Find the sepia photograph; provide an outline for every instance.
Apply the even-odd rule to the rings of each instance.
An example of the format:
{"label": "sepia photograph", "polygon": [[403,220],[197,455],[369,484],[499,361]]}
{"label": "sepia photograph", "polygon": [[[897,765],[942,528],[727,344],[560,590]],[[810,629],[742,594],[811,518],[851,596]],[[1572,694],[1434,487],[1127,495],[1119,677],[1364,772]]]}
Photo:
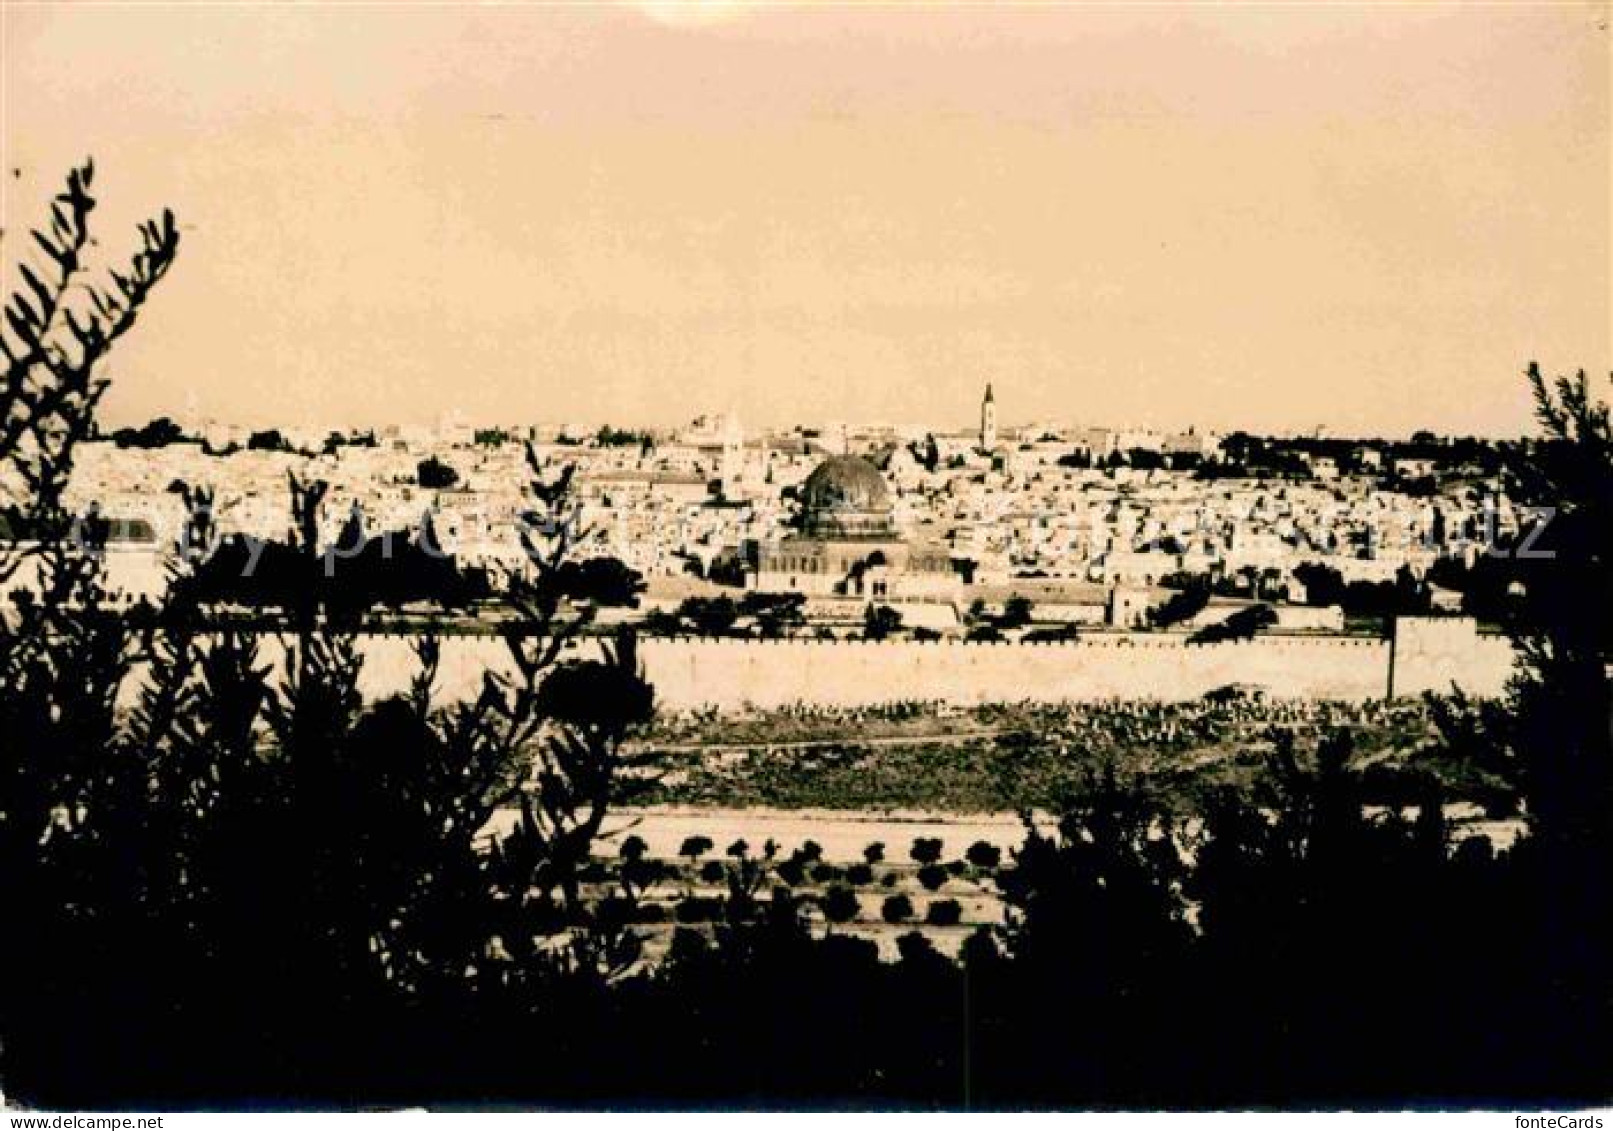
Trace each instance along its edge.
{"label": "sepia photograph", "polygon": [[1462,1118],[1500,1128],[1604,1129],[1613,1109],[1613,3],[966,2],[962,0],[0,1],[0,1127],[148,1131],[247,1115],[600,1113],[641,1122],[692,1112],[1071,1112],[1205,1122],[1211,1112]]}

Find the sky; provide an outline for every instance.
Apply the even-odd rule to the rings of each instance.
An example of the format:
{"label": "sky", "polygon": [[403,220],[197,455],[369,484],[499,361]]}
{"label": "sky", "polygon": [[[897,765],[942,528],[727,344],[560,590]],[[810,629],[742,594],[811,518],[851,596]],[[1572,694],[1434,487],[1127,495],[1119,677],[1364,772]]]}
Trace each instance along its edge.
{"label": "sky", "polygon": [[126,254],[138,219],[170,206],[183,224],[181,257],[140,324],[110,358],[109,423],[174,417],[323,428],[461,420],[671,426],[705,412],[734,412],[747,427],[836,421],[965,426],[990,380],[1004,421],[1397,436],[1415,429],[1514,436],[1531,425],[1522,369],[1612,371],[1609,5],[1066,5],[438,4],[26,4],[0,0],[1,245],[9,286],[27,228],[74,161],[95,157],[101,254]]}

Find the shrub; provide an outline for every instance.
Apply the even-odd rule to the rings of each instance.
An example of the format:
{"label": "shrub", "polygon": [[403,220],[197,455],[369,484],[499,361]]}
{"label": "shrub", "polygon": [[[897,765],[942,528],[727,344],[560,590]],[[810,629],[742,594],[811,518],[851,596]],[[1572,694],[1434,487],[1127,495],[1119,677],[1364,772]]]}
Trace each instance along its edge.
{"label": "shrub", "polygon": [[674,963],[696,960],[710,951],[710,943],[700,931],[681,926],[674,929],[669,952],[669,959]]}
{"label": "shrub", "polygon": [[913,964],[943,962],[929,939],[919,931],[913,930],[902,935],[897,941],[898,951],[903,962]]}
{"label": "shrub", "polygon": [[970,845],[966,853],[968,863],[978,869],[985,871],[993,870],[999,866],[1001,861],[1001,851],[995,846],[982,840]]}
{"label": "shrub", "polygon": [[1016,594],[1008,599],[1005,604],[1003,613],[999,623],[1002,628],[1015,628],[1022,627],[1031,622],[1033,611],[1033,602],[1028,598]]}
{"label": "shrub", "polygon": [[635,672],[616,663],[585,660],[564,662],[555,667],[539,686],[535,705],[545,718],[579,727],[609,727],[624,722],[647,722],[653,714],[653,691]]}
{"label": "shrub", "polygon": [[1080,639],[1080,631],[1074,624],[1060,624],[1028,630],[1021,638],[1024,642],[1059,642],[1072,641]]}
{"label": "shrub", "polygon": [[661,861],[634,858],[624,861],[620,871],[621,882],[626,886],[641,890],[658,882],[664,877],[666,870]]}
{"label": "shrub", "polygon": [[702,835],[696,835],[685,839],[679,849],[679,854],[693,861],[712,849],[715,845],[710,838]]}
{"label": "shrub", "polygon": [[966,968],[977,967],[995,961],[1001,957],[1001,953],[991,929],[981,925],[965,939],[959,955],[961,961]]}
{"label": "shrub", "polygon": [[933,926],[955,926],[961,921],[961,907],[957,900],[953,899],[932,900],[927,907],[926,916],[926,923]]}
{"label": "shrub", "polygon": [[[436,457],[430,457],[417,463],[417,482],[420,487],[427,489],[448,489],[458,485],[460,478],[458,472],[451,466]],[[258,434],[254,434],[252,439],[256,440]]]}
{"label": "shrub", "polygon": [[696,923],[708,921],[715,917],[720,901],[709,898],[690,896],[684,898],[677,903],[675,910],[676,919],[680,923]]}
{"label": "shrub", "polygon": [[1253,638],[1258,632],[1276,623],[1276,615],[1269,605],[1257,604],[1238,610],[1222,622],[1208,625],[1194,633],[1190,639],[1191,643],[1212,643]]}
{"label": "shrub", "polygon": [[1195,577],[1189,581],[1184,589],[1175,593],[1162,604],[1150,610],[1148,614],[1149,621],[1155,628],[1166,628],[1191,620],[1207,607],[1211,592],[1210,579],[1206,577]]}
{"label": "shrub", "polygon": [[860,912],[859,902],[854,892],[848,887],[842,884],[835,884],[829,888],[820,901],[820,905],[826,917],[833,923],[845,923],[854,920]]}
{"label": "shrub", "polygon": [[882,640],[901,630],[903,626],[903,619],[899,611],[887,605],[870,605],[866,610],[864,628],[866,638],[872,640]]}

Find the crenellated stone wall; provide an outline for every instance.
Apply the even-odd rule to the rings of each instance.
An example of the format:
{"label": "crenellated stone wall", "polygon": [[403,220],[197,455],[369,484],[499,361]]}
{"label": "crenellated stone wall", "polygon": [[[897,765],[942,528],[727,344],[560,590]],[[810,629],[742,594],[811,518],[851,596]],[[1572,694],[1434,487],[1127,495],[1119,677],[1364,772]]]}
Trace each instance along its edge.
{"label": "crenellated stone wall", "polygon": [[[1190,644],[1182,634],[1108,633],[1068,642],[1027,643],[897,642],[652,638],[639,642],[640,660],[665,709],[776,707],[796,703],[858,707],[900,701],[948,701],[963,705],[1000,701],[1087,701],[1112,698],[1182,700],[1234,683],[1262,688],[1273,697],[1359,700],[1449,690],[1454,684],[1479,697],[1500,694],[1512,667],[1512,648],[1507,638],[1477,634],[1469,620],[1403,622],[1393,640],[1341,636],[1275,635],[1218,644]],[[486,670],[511,670],[502,641],[487,637],[444,638],[438,690],[446,700],[474,695]],[[370,699],[404,690],[416,667],[408,636],[365,636],[361,687]],[[571,655],[597,656],[598,644],[583,641]]]}

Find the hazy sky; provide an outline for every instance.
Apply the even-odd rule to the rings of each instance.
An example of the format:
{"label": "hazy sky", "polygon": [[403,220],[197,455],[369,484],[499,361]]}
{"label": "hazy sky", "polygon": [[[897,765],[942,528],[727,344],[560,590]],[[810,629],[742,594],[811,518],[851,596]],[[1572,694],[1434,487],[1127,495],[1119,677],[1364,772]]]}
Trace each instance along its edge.
{"label": "hazy sky", "polygon": [[186,225],[181,259],[140,327],[113,356],[115,421],[164,413],[316,426],[465,419],[671,424],[708,410],[733,410],[748,424],[830,419],[964,424],[989,378],[1004,419],[1352,432],[1521,431],[1529,422],[1522,367],[1610,369],[1610,45],[1607,4],[1493,7],[790,7],[727,3],[694,15],[676,5],[32,6],[3,2],[4,258],[74,159],[96,157],[103,253],[128,248],[134,220],[168,204]]}

